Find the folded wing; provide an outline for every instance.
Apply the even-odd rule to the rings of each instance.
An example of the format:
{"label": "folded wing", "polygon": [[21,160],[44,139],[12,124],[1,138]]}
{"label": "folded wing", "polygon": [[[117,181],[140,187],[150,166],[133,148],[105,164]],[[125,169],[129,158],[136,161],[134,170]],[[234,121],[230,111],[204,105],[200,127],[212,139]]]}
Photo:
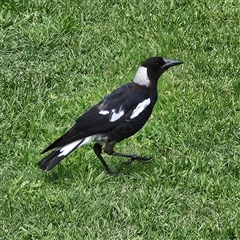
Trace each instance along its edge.
{"label": "folded wing", "polygon": [[41,152],[44,153],[54,148],[61,147],[78,140],[96,134],[102,133],[106,133],[110,132],[113,128],[122,123],[127,121],[131,121],[138,107],[139,103],[146,101],[149,97],[147,91],[133,89],[133,83],[128,83],[117,89],[107,96],[100,102],[92,107],[85,113],[79,117],[76,121],[74,125],[71,129]]}

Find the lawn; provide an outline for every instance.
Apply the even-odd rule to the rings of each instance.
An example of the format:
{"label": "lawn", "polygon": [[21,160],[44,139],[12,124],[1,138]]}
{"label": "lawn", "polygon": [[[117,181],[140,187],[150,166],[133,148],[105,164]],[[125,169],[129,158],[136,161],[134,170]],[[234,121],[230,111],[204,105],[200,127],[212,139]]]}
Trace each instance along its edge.
{"label": "lawn", "polygon": [[[238,1],[223,0],[203,1],[165,1],[118,1],[99,0],[93,1],[21,0],[17,1],[9,0],[0,2],[0,95],[1,99],[0,126],[1,155],[0,164],[0,199],[0,239],[148,239],[240,239],[240,231],[240,59],[239,29],[240,23],[240,6]],[[113,170],[122,172],[119,176],[107,176],[102,165],[93,152],[92,145],[82,148],[72,154],[58,166],[48,173],[38,170],[37,163],[42,157],[39,152],[70,128],[78,116],[119,86],[132,80],[140,63],[148,57],[156,55],[184,61],[183,65],[172,68],[161,77],[158,85],[159,99],[149,121],[139,133],[117,145],[117,151],[153,157],[149,164],[134,162],[128,166],[120,164],[126,159],[103,155]]]}

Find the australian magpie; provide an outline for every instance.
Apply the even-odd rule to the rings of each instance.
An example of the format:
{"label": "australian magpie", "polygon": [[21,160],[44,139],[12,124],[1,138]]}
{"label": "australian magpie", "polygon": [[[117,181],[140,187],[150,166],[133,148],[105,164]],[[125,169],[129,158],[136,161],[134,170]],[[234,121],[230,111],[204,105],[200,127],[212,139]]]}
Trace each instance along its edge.
{"label": "australian magpie", "polygon": [[119,142],[133,135],[141,129],[149,118],[151,114],[158,97],[157,88],[157,83],[160,76],[169,68],[173,66],[182,64],[182,61],[168,59],[160,57],[151,57],[142,62],[132,82],[123,85],[105,97],[97,104],[93,106],[86,112],[79,117],[71,129],[47,147],[40,153],[44,153],[50,150],[54,150],[51,153],[38,162],[38,166],[43,170],[50,170],[54,167],[67,156],[75,150],[91,142],[95,142],[93,149],[96,155],[100,160],[108,173],[111,174],[113,173],[105,161],[102,156],[102,148],[104,145],[104,152],[109,155],[126,157],[130,159],[126,163],[129,163],[135,160],[142,161],[148,161],[150,158],[135,155],[119,153],[114,151],[114,145]]}

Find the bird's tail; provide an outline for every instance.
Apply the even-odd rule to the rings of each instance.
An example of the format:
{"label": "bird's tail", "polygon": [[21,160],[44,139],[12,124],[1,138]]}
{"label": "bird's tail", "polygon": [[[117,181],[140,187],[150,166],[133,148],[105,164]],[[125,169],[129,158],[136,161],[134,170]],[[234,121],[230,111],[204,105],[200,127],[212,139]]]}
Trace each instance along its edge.
{"label": "bird's tail", "polygon": [[71,153],[77,148],[86,144],[84,144],[86,139],[82,139],[75,141],[64,146],[56,149],[37,163],[40,169],[48,171],[55,167],[58,163],[59,163],[67,156]]}

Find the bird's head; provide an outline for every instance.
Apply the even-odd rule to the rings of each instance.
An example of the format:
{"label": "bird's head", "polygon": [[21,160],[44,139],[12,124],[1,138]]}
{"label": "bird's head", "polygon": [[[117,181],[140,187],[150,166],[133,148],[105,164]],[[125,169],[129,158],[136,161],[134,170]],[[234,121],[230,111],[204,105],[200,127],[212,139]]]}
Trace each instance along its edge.
{"label": "bird's head", "polygon": [[133,81],[138,84],[144,86],[148,87],[154,82],[156,83],[161,75],[169,68],[173,66],[182,64],[183,62],[181,61],[168,59],[160,57],[152,57],[147,59],[143,62],[142,63],[137,72]]}

